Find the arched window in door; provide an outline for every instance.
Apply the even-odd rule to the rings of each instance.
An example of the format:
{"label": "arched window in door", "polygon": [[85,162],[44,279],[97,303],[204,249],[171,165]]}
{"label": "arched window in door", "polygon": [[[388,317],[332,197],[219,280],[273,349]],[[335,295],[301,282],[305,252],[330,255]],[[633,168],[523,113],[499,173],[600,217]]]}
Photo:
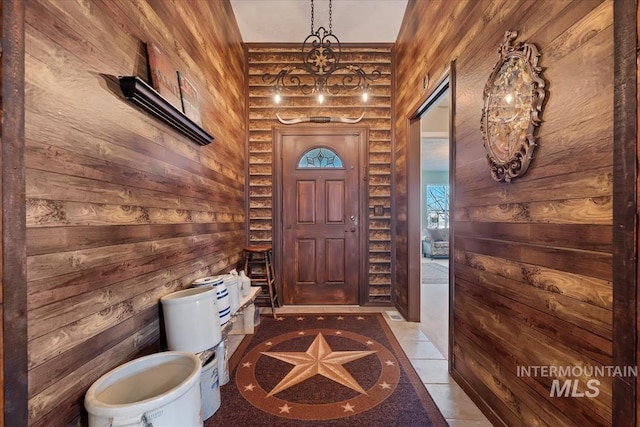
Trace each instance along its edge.
{"label": "arched window in door", "polygon": [[343,163],[340,157],[331,149],[324,147],[315,147],[302,154],[298,162],[297,167],[298,169],[305,168],[328,168],[343,169]]}

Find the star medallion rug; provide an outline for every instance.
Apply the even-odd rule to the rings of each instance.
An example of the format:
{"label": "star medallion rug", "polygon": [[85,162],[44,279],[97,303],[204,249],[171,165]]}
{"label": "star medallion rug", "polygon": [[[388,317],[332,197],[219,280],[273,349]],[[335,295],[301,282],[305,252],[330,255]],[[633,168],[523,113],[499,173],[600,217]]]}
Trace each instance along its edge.
{"label": "star medallion rug", "polygon": [[246,336],[229,361],[230,381],[221,387],[221,406],[212,417],[205,421],[205,427],[222,426],[357,426],[377,427],[448,426],[446,421],[435,404],[380,313],[352,313],[348,314],[304,314],[278,315],[277,319],[263,316],[254,334]]}

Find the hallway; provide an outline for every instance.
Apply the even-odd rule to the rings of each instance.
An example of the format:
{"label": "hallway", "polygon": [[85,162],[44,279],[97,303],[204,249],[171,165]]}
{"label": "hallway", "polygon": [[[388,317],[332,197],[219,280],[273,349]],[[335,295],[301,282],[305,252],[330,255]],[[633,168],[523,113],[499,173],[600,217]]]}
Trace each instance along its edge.
{"label": "hallway", "polygon": [[[429,274],[421,276],[421,290],[420,294],[421,304],[420,323],[402,322],[402,326],[393,328],[394,324],[390,322],[391,327],[434,400],[451,426],[479,427],[491,426],[491,424],[461,388],[451,377],[448,373],[448,327],[449,287],[448,280],[442,280],[440,276],[435,280],[430,280]],[[422,266],[435,264],[446,268],[448,275],[449,259],[430,258],[421,258]]]}
{"label": "hallway", "polygon": [[[448,331],[449,321],[448,317],[449,297],[449,285],[448,280],[429,280],[429,276],[422,274],[421,279],[420,300],[420,330],[426,335],[446,360],[448,351]],[[449,259],[434,259],[422,258],[421,261],[423,266],[430,264],[436,264],[440,266],[446,267],[448,275]]]}

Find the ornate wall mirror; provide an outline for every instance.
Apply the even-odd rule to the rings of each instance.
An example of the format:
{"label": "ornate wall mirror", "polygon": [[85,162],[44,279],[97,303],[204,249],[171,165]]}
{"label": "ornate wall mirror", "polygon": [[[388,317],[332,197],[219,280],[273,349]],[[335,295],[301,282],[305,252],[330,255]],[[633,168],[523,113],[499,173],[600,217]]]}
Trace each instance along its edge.
{"label": "ornate wall mirror", "polygon": [[500,57],[487,82],[484,91],[484,103],[481,124],[484,146],[486,150],[491,175],[495,181],[511,182],[514,178],[522,176],[526,172],[533,157],[533,152],[537,144],[534,133],[540,124],[543,104],[545,97],[545,82],[540,74],[542,69],[538,65],[539,53],[535,45],[524,43],[512,44],[518,33],[508,30],[499,49]]}

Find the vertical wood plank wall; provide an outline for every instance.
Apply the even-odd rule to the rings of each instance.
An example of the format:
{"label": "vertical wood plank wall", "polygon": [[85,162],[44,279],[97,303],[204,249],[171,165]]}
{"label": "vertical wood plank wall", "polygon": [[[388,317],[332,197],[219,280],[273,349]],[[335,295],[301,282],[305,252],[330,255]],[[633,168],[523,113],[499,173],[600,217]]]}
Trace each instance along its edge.
{"label": "vertical wood plank wall", "polygon": [[[635,165],[636,181],[635,185],[636,193],[636,218],[640,217],[640,198],[638,198],[638,190],[640,187],[640,178],[638,168],[640,164],[640,90],[637,90],[640,83],[640,68],[636,62],[636,112],[636,167]],[[635,326],[636,348],[636,364],[640,359],[640,315],[640,295],[637,287],[640,282],[640,269],[638,255],[640,252],[640,236],[636,235],[636,248],[635,252],[636,256],[635,262],[636,276],[636,319]],[[635,6],[636,10],[636,53],[640,48],[640,6],[636,2]],[[636,424],[640,423],[640,409],[638,409],[638,401],[640,393],[640,377],[637,377],[635,382],[636,404]],[[635,223],[634,228],[637,232],[639,225]]]}
{"label": "vertical wood plank wall", "polygon": [[25,188],[24,162],[25,154],[25,101],[24,82],[25,50],[25,3],[19,0],[3,0],[2,5],[2,101],[2,153],[1,157],[2,169],[2,216],[2,269],[2,371],[2,402],[3,412],[0,425],[27,425],[27,327],[26,310],[27,300],[26,277]]}
{"label": "vertical wood plank wall", "polygon": [[[3,262],[0,262],[0,277],[2,278],[0,284],[0,331],[2,331],[0,334],[0,425],[4,425],[4,419],[5,397],[4,393],[5,387],[4,373],[5,369],[4,342],[4,298],[5,280],[4,275]],[[4,55],[0,59],[0,117],[4,115],[3,88],[3,76],[2,71],[3,67]],[[0,33],[4,34],[3,31],[4,27],[3,10],[4,5],[3,0],[0,0]],[[3,124],[3,120],[0,120],[0,147],[2,146]],[[0,175],[0,200],[3,200],[2,195],[2,180]],[[3,245],[0,245],[0,259],[2,259],[3,251]],[[2,221],[0,221],[0,236],[3,236]],[[3,166],[1,153],[0,149],[0,172]]]}
{"label": "vertical wood plank wall", "polygon": [[[636,235],[636,248],[635,252],[636,256],[635,262],[636,276],[636,319],[635,326],[636,348],[636,364],[640,359],[640,315],[640,295],[637,287],[640,282],[640,269],[638,255],[640,252],[640,236]],[[636,218],[640,216],[640,198],[638,198],[638,190],[640,187],[640,178],[638,168],[640,164],[640,90],[637,89],[635,103],[636,101],[636,167],[635,165],[636,181],[635,185],[636,191]],[[635,6],[636,10],[636,53],[640,48],[640,6],[636,2]],[[640,393],[640,377],[637,377],[635,382],[636,404],[636,424],[640,423],[640,410],[638,407],[638,401]],[[636,61],[636,87],[640,86],[640,68]],[[639,225],[636,223],[633,229],[638,230]]]}
{"label": "vertical wood plank wall", "polygon": [[[327,97],[321,109],[317,108],[315,97],[283,92],[283,101],[277,105],[273,101],[273,88],[263,81],[262,75],[266,73],[275,74],[285,66],[295,66],[301,64],[300,45],[280,44],[247,44],[249,115],[249,168],[248,172],[249,208],[249,239],[252,244],[272,244],[273,220],[274,192],[273,149],[272,132],[274,126],[282,126],[275,117],[275,113],[286,119],[308,116],[358,117],[364,109],[359,95],[343,92],[337,96]],[[362,303],[383,304],[391,302],[391,161],[392,157],[391,118],[391,63],[392,53],[390,45],[344,45],[341,63],[358,63],[369,73],[374,69],[381,70],[382,76],[372,83],[364,119],[358,125],[369,126],[369,157],[368,161],[369,189],[369,209],[368,226],[369,230],[368,279],[367,301]],[[383,206],[383,214],[379,216],[374,215],[374,205]],[[325,123],[316,126],[330,126]]]}
{"label": "vertical wood plank wall", "polygon": [[[229,1],[160,1],[98,0],[87,2],[35,0],[27,2],[26,55],[26,191],[27,195],[29,420],[33,426],[65,425],[76,422],[83,412],[82,401],[85,391],[100,375],[136,356],[161,348],[160,296],[187,287],[196,278],[227,271],[240,261],[245,238],[244,173],[245,154],[244,49]],[[190,77],[200,94],[203,127],[217,138],[210,146],[200,146],[123,99],[113,76],[136,75],[148,80],[144,42],[156,42],[180,71]]]}
{"label": "vertical wood plank wall", "polygon": [[[637,61],[638,43],[638,3],[632,0],[614,1],[613,8],[614,34],[614,66],[613,181],[613,254],[612,267],[614,296],[613,307],[614,318],[613,325],[613,365],[618,366],[637,366],[637,344],[638,321],[637,310],[638,296],[637,292],[638,274],[638,202],[637,198],[638,168],[638,65]],[[620,377],[616,376],[612,380],[613,398],[613,425],[637,425],[638,412],[637,403],[637,378]]]}
{"label": "vertical wood plank wall", "polygon": [[[540,365],[575,366],[612,365],[612,245],[613,57],[612,0],[472,1],[410,1],[397,43],[396,154],[398,215],[400,219],[411,189],[406,189],[407,138],[406,121],[421,101],[421,79],[427,71],[432,77],[441,75],[452,59],[456,59],[455,130],[455,252],[451,261],[454,268],[454,333],[453,374],[507,424],[533,426],[612,425],[611,378],[600,377],[599,395],[592,398],[550,398],[551,378],[518,376],[516,367]],[[480,129],[484,85],[498,59],[497,49],[506,30],[519,31],[518,40],[536,44],[542,54],[540,61],[548,87],[548,97],[539,134],[539,146],[527,175],[510,184],[493,182],[489,174]],[[398,271],[406,264],[406,251],[420,249],[403,247],[407,230],[398,225]],[[580,378],[580,391],[585,391],[586,378]]]}

